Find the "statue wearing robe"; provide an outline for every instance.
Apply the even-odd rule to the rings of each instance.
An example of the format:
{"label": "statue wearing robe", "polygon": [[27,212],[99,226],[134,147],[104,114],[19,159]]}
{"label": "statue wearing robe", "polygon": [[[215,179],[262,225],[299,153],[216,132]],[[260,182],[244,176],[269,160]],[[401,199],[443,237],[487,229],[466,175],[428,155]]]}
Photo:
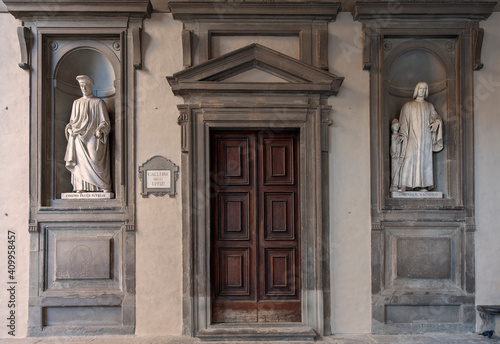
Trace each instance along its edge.
{"label": "statue wearing robe", "polygon": [[400,172],[402,161],[403,159],[401,155],[402,151],[402,143],[400,139],[399,133],[400,125],[398,119],[394,118],[391,124],[391,144],[390,148],[391,164],[391,185],[390,190],[391,192],[398,191],[399,187],[398,185],[400,177]]}
{"label": "statue wearing robe", "polygon": [[414,97],[416,100],[405,103],[401,109],[399,121],[400,125],[399,134],[400,140],[402,144],[401,153],[403,159],[400,172],[399,181],[399,186],[402,191],[408,188],[425,190],[434,188],[433,171],[433,152],[437,152],[443,149],[442,128],[442,119],[437,113],[433,105],[423,99],[428,95],[428,85],[425,83],[420,83],[416,85]]}
{"label": "statue wearing robe", "polygon": [[80,83],[84,96],[74,101],[69,124],[66,127],[66,134],[68,141],[65,157],[66,168],[71,172],[71,182],[73,186],[73,191],[78,192],[95,192],[100,191],[111,192],[110,165],[109,150],[107,137],[111,128],[106,105],[103,100],[95,97],[92,93],[92,88],[93,80],[85,76],[80,76],[76,78]]}

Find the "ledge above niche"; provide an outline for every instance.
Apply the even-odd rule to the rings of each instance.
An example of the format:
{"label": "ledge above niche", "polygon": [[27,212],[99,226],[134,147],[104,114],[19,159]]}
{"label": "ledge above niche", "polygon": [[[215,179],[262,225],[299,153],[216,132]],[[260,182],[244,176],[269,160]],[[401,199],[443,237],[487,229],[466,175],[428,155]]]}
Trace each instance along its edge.
{"label": "ledge above niche", "polygon": [[356,1],[351,11],[355,20],[363,22],[374,20],[378,20],[385,21],[398,19],[411,20],[426,20],[435,22],[438,25],[443,25],[438,20],[446,19],[459,20],[469,20],[478,21],[487,19],[494,10],[497,3],[496,1],[455,1],[451,3],[448,1],[438,1],[434,2],[424,1],[401,1],[397,2],[387,1]]}
{"label": "ledge above niche", "polygon": [[152,11],[152,6],[149,0],[116,0],[96,1],[66,0],[61,1],[55,0],[44,1],[30,0],[3,0],[7,7],[7,11],[17,18],[27,18],[31,17],[44,18],[48,18],[58,16],[73,16],[124,17],[149,18]]}

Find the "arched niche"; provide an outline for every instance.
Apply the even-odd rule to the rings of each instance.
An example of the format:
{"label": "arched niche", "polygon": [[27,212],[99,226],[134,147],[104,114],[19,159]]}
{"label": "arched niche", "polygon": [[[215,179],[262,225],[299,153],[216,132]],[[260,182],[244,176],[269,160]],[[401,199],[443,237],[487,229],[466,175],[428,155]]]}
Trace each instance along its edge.
{"label": "arched niche", "polygon": [[72,192],[71,173],[66,169],[64,159],[67,143],[65,135],[65,126],[69,122],[73,101],[83,96],[75,76],[82,75],[89,75],[94,81],[93,92],[95,96],[105,101],[107,107],[112,128],[109,135],[112,183],[112,190],[116,196],[117,181],[121,178],[116,172],[121,170],[119,164],[121,160],[117,155],[119,149],[120,129],[116,127],[120,117],[121,94],[118,88],[120,77],[120,37],[114,39],[77,41],[60,38],[53,38],[47,41],[48,60],[51,66],[50,70],[51,76],[44,88],[47,90],[46,103],[47,114],[51,114],[47,119],[45,135],[48,141],[52,143],[50,148],[46,148],[42,155],[51,157],[45,160],[45,167],[41,170],[47,174],[43,180],[45,184],[43,198],[45,206],[56,205],[60,202],[62,192]]}
{"label": "arched niche", "polygon": [[[114,103],[116,91],[114,87],[115,73],[112,65],[105,55],[94,49],[83,47],[71,51],[63,56],[59,62],[54,75],[53,91],[54,97],[54,118],[55,176],[56,180],[55,185],[55,197],[59,199],[62,192],[72,192],[70,172],[65,167],[64,157],[66,140],[64,132],[66,124],[69,122],[73,101],[82,96],[78,83],[75,78],[78,75],[89,75],[94,81],[93,92],[96,97],[103,99],[106,103],[112,126],[114,128]],[[114,161],[113,156],[114,151],[111,146],[110,149],[111,161]],[[113,129],[109,137],[109,142],[113,143]]]}
{"label": "arched niche", "polygon": [[[457,95],[455,66],[456,62],[455,45],[455,39],[435,39],[417,43],[411,40],[386,38],[383,45],[385,56],[384,60],[383,115],[383,147],[384,151],[383,168],[387,172],[382,182],[383,192],[388,199],[389,204],[405,202],[400,200],[392,200],[389,195],[391,162],[390,153],[391,122],[395,118],[399,118],[401,108],[407,102],[412,100],[415,86],[418,82],[425,81],[429,86],[429,96],[425,99],[434,105],[436,110],[443,120],[444,147],[442,151],[433,154],[434,181],[435,185],[434,190],[444,193],[442,201],[455,205],[459,205],[459,198],[457,182],[461,176],[456,175],[458,159],[456,155],[457,149],[458,121],[456,111]],[[415,200],[406,200],[407,203],[423,203]]]}
{"label": "arched niche", "polygon": [[[475,234],[474,199],[474,144],[473,70],[481,67],[482,30],[479,26],[479,21],[486,19],[494,9],[493,4],[464,1],[451,8],[448,4],[432,2],[400,2],[397,11],[388,11],[385,4],[374,2],[356,2],[354,17],[363,23],[365,37],[363,55],[364,68],[370,70],[371,210],[372,275],[372,332],[384,334],[447,331],[473,331],[475,326],[475,297],[474,238]],[[390,141],[390,122],[397,117],[403,104],[411,99],[416,83],[425,80],[430,86],[428,101],[432,103],[443,119],[444,150],[434,154],[436,188],[443,193],[443,198],[428,198],[422,193],[399,199],[389,192],[391,174]],[[413,317],[417,308],[431,320],[424,323]],[[438,267],[444,262],[442,274],[429,274],[428,266]]]}
{"label": "arched niche", "polygon": [[[135,169],[135,129],[136,81],[135,69],[142,67],[141,33],[143,20],[150,17],[153,8],[149,0],[88,2],[78,0],[61,2],[15,0],[10,2],[8,10],[23,25],[18,30],[21,49],[21,67],[29,73],[30,105],[30,150],[29,179],[30,203],[29,212],[30,250],[29,291],[27,335],[33,337],[112,334],[133,334],[135,330]],[[106,102],[112,127],[109,139],[113,198],[109,199],[84,197],[62,200],[60,192],[71,191],[70,175],[65,168],[64,155],[67,145],[64,129],[69,120],[73,101],[82,96],[75,76],[85,74],[95,79],[94,94]],[[87,255],[74,255],[84,245],[93,258],[89,264]]]}

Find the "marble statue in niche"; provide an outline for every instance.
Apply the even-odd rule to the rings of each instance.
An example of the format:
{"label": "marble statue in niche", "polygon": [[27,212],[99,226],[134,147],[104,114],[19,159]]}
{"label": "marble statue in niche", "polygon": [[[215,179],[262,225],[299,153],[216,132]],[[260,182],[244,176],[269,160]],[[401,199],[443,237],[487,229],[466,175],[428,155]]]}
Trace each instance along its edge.
{"label": "marble statue in niche", "polygon": [[110,162],[108,136],[111,126],[105,102],[93,95],[92,90],[94,82],[89,76],[84,75],[80,75],[75,78],[79,83],[83,95],[84,96],[74,101],[69,123],[66,125],[65,132],[68,142],[64,160],[66,167],[71,173],[71,182],[73,186],[73,191],[77,193],[94,192],[102,192],[111,193]]}
{"label": "marble statue in niche", "polygon": [[433,152],[440,152],[443,148],[443,125],[442,120],[431,103],[424,100],[428,95],[428,83],[419,81],[415,88],[413,96],[415,100],[405,103],[401,110],[399,120],[394,119],[391,125],[391,158],[392,162],[391,187],[390,191],[429,191],[434,188],[433,167]]}

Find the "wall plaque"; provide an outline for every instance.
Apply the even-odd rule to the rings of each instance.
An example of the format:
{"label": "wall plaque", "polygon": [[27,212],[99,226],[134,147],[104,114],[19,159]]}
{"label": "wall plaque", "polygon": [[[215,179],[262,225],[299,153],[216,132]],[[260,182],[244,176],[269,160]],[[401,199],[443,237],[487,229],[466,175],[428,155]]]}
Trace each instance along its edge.
{"label": "wall plaque", "polygon": [[139,178],[142,182],[142,190],[141,194],[143,197],[147,197],[151,194],[158,196],[163,196],[167,194],[173,198],[176,194],[175,183],[178,178],[179,167],[167,159],[161,156],[154,156],[142,165],[139,168]]}
{"label": "wall plaque", "polygon": [[148,188],[153,189],[171,188],[171,180],[170,182],[171,175],[171,171],[169,170],[148,170],[146,173],[146,179],[147,183],[146,183]]}

